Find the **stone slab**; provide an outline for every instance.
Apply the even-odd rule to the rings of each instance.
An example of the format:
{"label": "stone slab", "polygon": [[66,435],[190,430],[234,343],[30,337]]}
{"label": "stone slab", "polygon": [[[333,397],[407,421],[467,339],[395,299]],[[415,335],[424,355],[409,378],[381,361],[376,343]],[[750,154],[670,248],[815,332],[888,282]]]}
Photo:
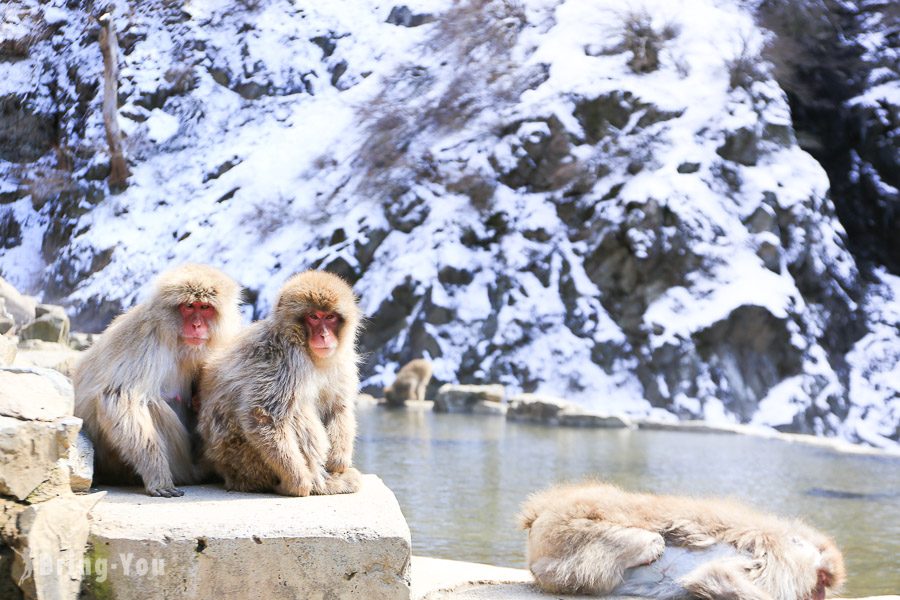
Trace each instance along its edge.
{"label": "stone slab", "polygon": [[94,509],[88,561],[107,565],[103,573],[94,572],[85,579],[85,598],[142,599],[152,597],[204,599],[256,599],[333,598],[396,599],[409,598],[410,532],[394,495],[375,475],[365,475],[361,491],[354,494],[297,498],[266,494],[228,492],[216,485],[184,487],[185,495],[179,498],[152,498],[135,488],[109,488],[107,498]]}
{"label": "stone slab", "polygon": [[74,414],[74,393],[70,381],[58,372],[47,368],[11,366],[13,367],[0,367],[0,415],[24,420],[51,421]]}
{"label": "stone slab", "polygon": [[412,559],[412,600],[422,600],[475,582],[486,583],[533,582],[530,572],[526,570],[435,558],[415,556]]}
{"label": "stone slab", "polygon": [[[533,582],[533,578],[528,570],[502,567],[467,562],[414,556],[412,560],[412,600],[538,600],[542,599],[567,600],[597,600],[595,596],[548,594],[540,591]],[[855,600],[900,600],[898,594],[872,597],[859,598]],[[636,596],[605,596],[605,600],[642,600]]]}

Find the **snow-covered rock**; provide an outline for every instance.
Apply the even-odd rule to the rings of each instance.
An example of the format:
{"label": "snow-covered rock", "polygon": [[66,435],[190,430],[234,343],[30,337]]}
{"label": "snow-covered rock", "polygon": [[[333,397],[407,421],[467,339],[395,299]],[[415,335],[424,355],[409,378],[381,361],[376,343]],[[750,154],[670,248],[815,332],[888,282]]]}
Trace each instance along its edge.
{"label": "snow-covered rock", "polygon": [[[183,7],[155,0],[115,13],[122,51],[119,115],[133,172],[127,191],[113,196],[105,190],[106,145],[100,112],[102,60],[86,15],[60,1],[25,0],[5,31],[39,27],[15,60],[0,60],[0,98],[34,126],[17,134],[30,154],[0,144],[0,274],[19,288],[66,305],[77,330],[99,330],[120,310],[137,302],[153,274],[175,263],[199,259],[219,265],[246,286],[253,317],[266,314],[286,277],[310,266],[335,271],[352,281],[369,321],[362,339],[364,390],[380,392],[397,366],[422,355],[432,360],[438,383],[500,383],[510,391],[560,395],[588,410],[641,417],[666,415],[814,433],[895,446],[900,398],[893,383],[898,341],[897,279],[878,270],[862,278],[832,205],[824,169],[798,146],[787,98],[760,54],[767,37],[744,2],[645,0],[628,8],[613,0],[423,1],[408,5],[410,19],[389,16],[394,7],[366,0],[300,6],[287,0],[195,1]],[[41,123],[57,126],[48,142]]]}

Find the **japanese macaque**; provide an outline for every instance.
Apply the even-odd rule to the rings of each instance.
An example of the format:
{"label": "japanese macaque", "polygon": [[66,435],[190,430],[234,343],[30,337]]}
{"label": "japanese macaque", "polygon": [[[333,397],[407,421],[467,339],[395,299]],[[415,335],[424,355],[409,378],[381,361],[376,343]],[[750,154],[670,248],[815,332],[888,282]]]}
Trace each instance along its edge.
{"label": "japanese macaque", "polygon": [[199,428],[204,444],[204,455],[215,471],[224,478],[227,489],[242,491],[273,491],[285,495],[352,493],[359,489],[360,473],[351,466],[356,426],[354,406],[358,385],[356,338],[362,316],[349,285],[337,276],[322,271],[308,271],[291,277],[282,289],[271,316],[250,326],[230,347],[212,358],[201,380],[201,405]]}
{"label": "japanese macaque", "polygon": [[240,325],[239,286],[221,271],[205,265],[187,264],[160,275],[150,298],[116,318],[83,356],[74,375],[75,415],[84,420],[83,428],[95,445],[95,479],[107,483],[131,484],[140,479],[149,495],[169,497],[184,495],[175,485],[195,483],[200,475],[191,455],[191,430],[196,418],[192,404],[199,372],[211,351],[235,335]]}
{"label": "japanese macaque", "polygon": [[634,595],[663,599],[754,600],[823,600],[827,590],[835,591],[845,578],[842,555],[829,537],[798,521],[762,514],[732,501],[630,493],[606,483],[585,483],[557,486],[533,495],[524,503],[519,518],[521,526],[528,531],[527,561],[539,587],[551,593]]}
{"label": "japanese macaque", "polygon": [[384,389],[385,398],[388,404],[401,407],[406,401],[424,401],[426,388],[432,377],[432,366],[429,360],[423,359],[414,359],[402,367],[398,373],[392,385]]}

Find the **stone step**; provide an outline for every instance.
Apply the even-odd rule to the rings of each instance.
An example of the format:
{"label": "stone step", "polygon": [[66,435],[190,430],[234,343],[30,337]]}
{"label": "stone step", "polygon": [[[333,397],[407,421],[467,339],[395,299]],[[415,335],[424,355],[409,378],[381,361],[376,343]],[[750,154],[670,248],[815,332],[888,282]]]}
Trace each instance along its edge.
{"label": "stone step", "polygon": [[356,494],[294,498],[275,495],[228,492],[216,485],[185,487],[183,498],[153,498],[136,488],[105,488],[108,494],[93,510],[84,581],[85,598],[108,599],[265,599],[328,598],[403,599],[410,598],[410,532],[394,495],[376,475],[364,475],[362,489]]}
{"label": "stone step", "polygon": [[[413,556],[412,561],[412,600],[596,600],[597,596],[548,594],[540,591],[534,583],[531,573],[527,570],[436,558]],[[900,600],[898,595],[879,596],[852,598],[840,596],[846,600]],[[603,600],[643,600],[635,596],[605,596]]]}

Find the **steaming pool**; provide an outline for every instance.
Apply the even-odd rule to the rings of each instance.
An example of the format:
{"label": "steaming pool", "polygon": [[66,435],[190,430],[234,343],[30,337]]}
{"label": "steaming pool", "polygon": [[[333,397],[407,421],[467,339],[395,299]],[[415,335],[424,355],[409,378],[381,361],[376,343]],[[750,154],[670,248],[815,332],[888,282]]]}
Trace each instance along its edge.
{"label": "steaming pool", "polygon": [[515,516],[526,495],[557,482],[599,477],[632,490],[674,494],[729,496],[780,515],[799,517],[833,536],[844,553],[849,578],[842,594],[849,597],[900,593],[900,457],[844,454],[816,446],[733,434],[565,428],[507,422],[503,417],[459,414],[438,414],[426,409],[391,410],[378,407],[360,407],[355,462],[362,472],[378,474],[395,493],[411,529],[413,554],[524,568],[525,534],[515,526]]}

